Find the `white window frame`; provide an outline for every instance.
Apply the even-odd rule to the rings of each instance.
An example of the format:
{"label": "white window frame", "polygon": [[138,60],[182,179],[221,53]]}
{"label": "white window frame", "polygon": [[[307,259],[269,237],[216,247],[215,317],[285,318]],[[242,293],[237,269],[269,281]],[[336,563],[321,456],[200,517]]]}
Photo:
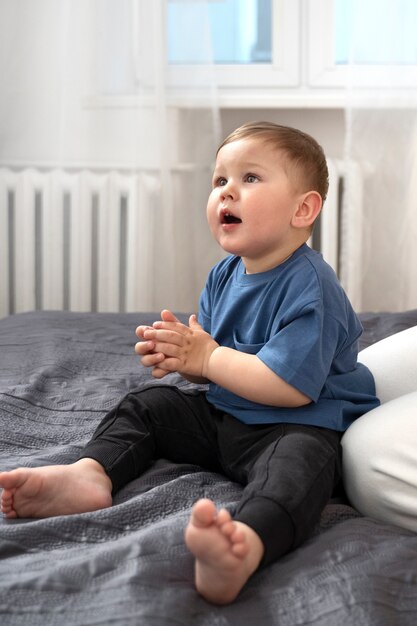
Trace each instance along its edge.
{"label": "white window frame", "polygon": [[308,44],[308,86],[313,87],[342,88],[352,85],[369,89],[384,87],[389,87],[395,89],[413,87],[417,84],[417,65],[402,66],[398,65],[362,65],[344,66],[335,64],[333,47],[334,35],[334,0],[309,0],[307,4]]}
{"label": "white window frame", "polygon": [[196,65],[167,65],[167,84],[174,88],[184,88],[204,86],[213,81],[220,87],[231,88],[286,87],[293,87],[298,85],[300,81],[299,54],[300,20],[300,13],[299,0],[272,0],[272,64],[218,64],[214,66]]}

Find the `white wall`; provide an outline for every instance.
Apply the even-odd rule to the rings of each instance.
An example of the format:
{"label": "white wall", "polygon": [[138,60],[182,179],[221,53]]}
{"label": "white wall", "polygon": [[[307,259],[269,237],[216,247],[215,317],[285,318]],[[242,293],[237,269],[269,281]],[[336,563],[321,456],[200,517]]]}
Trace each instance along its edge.
{"label": "white wall", "polygon": [[336,109],[286,109],[282,108],[270,109],[222,109],[221,114],[222,127],[225,136],[241,124],[254,120],[266,120],[281,124],[295,127],[312,135],[322,146],[328,158],[342,158],[344,150],[345,126],[344,110],[342,108]]}

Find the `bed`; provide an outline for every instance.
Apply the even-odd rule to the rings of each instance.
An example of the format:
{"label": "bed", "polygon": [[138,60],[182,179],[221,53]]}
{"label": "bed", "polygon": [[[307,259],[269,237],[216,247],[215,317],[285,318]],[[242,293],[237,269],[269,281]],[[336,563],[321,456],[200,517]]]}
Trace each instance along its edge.
{"label": "bed", "polygon": [[[0,520],[0,624],[5,625],[77,625],[104,624],[152,626],[179,625],[208,626],[282,626],[312,624],[316,626],[406,625],[417,623],[417,536],[409,531],[364,517],[351,507],[342,494],[328,504],[317,527],[304,545],[254,576],[231,606],[217,607],[203,600],[193,588],[193,560],[183,543],[183,530],[193,502],[204,495],[233,510],[242,488],[219,475],[188,465],[175,465],[163,459],[118,493],[111,508],[91,513],[38,520]],[[73,462],[106,411],[127,391],[153,382],[133,352],[136,325],[151,323],[158,315],[56,312],[30,312],[0,319],[0,469]],[[361,347],[417,324],[417,310],[401,313],[360,315],[365,329]],[[189,384],[173,373],[163,381],[181,386]]]}

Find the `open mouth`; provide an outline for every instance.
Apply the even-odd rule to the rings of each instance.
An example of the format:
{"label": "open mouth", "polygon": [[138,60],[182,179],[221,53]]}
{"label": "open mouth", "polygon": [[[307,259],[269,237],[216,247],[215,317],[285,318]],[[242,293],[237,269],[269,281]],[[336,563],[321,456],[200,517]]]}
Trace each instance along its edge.
{"label": "open mouth", "polygon": [[237,224],[242,222],[243,221],[239,218],[228,212],[223,212],[221,216],[221,223],[224,224]]}

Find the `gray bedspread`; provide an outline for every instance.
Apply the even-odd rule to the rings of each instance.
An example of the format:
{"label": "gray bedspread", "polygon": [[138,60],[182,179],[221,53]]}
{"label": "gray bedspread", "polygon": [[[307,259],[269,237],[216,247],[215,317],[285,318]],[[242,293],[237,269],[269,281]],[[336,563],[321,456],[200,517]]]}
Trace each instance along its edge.
{"label": "gray bedspread", "polygon": [[[183,530],[193,502],[203,495],[212,498],[219,504],[233,509],[242,488],[221,476],[191,465],[175,465],[161,459],[144,475],[126,486],[116,497],[112,508],[97,512],[38,520],[0,520],[0,625],[77,625],[104,624],[152,626],[178,625],[213,626],[271,626],[314,625],[318,626],[405,625],[417,624],[417,535],[362,517],[341,499],[328,503],[319,526],[304,545],[275,564],[257,573],[231,606],[215,607],[200,597],[193,588],[193,562],[183,543]],[[133,350],[135,341],[134,328],[140,323],[152,323],[155,315],[34,312],[0,319],[0,469],[73,462],[105,412],[128,391],[150,382],[149,373],[142,368]],[[417,310],[400,314],[362,315],[365,330],[363,346],[417,323]],[[165,382],[185,384],[178,376],[172,375]]]}

